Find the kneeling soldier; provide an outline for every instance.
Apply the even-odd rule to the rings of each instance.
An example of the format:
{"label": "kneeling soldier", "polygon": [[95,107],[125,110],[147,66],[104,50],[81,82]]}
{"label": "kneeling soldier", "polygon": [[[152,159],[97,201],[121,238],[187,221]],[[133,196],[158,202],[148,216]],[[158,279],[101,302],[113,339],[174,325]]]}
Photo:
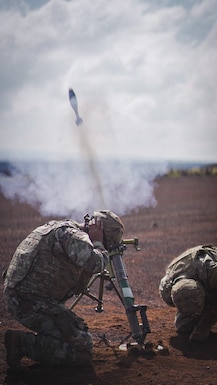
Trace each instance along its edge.
{"label": "kneeling soldier", "polygon": [[25,356],[35,361],[48,365],[90,365],[93,342],[87,326],[82,319],[74,314],[65,304],[68,299],[84,290],[93,274],[103,271],[108,261],[108,253],[109,247],[120,242],[123,234],[123,225],[119,217],[107,209],[95,212],[87,227],[85,222],[80,224],[72,220],[51,221],[33,230],[21,243],[17,248],[4,277],[4,298],[7,309],[16,320],[32,331],[7,330],[5,335],[6,357],[9,367],[16,370],[22,370],[21,359]]}
{"label": "kneeling soldier", "polygon": [[161,280],[159,288],[160,295],[166,304],[177,308],[177,313],[175,319],[175,325],[178,333],[190,333],[190,341],[205,342],[209,336],[211,328],[217,322],[217,247],[210,245],[202,245],[189,249],[173,260],[166,269],[166,274]]}

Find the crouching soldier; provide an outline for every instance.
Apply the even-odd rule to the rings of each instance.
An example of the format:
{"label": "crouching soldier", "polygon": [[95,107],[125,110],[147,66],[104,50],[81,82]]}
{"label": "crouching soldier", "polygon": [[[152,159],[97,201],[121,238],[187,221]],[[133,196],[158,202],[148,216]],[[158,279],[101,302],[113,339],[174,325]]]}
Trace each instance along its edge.
{"label": "crouching soldier", "polygon": [[80,224],[73,220],[51,221],[33,230],[21,243],[16,250],[4,278],[4,298],[7,309],[16,320],[32,331],[14,330],[7,330],[5,335],[6,357],[9,367],[15,370],[24,370],[20,360],[25,356],[44,365],[90,365],[93,342],[86,323],[66,306],[65,302],[74,295],[81,293],[87,285],[93,273],[102,272],[108,262],[108,251],[111,246],[120,242],[123,234],[123,225],[119,217],[108,210],[95,212],[91,220]]}
{"label": "crouching soldier", "polygon": [[202,342],[206,341],[209,336],[211,328],[217,321],[217,247],[210,245],[202,245],[189,249],[173,260],[166,269],[166,274],[161,280],[159,288],[160,295],[166,304],[177,308],[175,320],[175,325],[178,333],[190,333],[190,341]]}

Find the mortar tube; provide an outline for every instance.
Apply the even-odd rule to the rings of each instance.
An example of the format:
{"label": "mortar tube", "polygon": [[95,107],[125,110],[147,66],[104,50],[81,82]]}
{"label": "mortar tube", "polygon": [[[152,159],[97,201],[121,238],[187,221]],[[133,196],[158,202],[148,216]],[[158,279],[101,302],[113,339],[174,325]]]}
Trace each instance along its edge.
{"label": "mortar tube", "polygon": [[137,342],[141,341],[142,335],[141,327],[140,327],[137,316],[136,312],[139,308],[134,305],[134,297],[130,286],[128,282],[128,279],[125,267],[122,259],[122,255],[119,253],[112,255],[112,262],[116,275],[122,296],[124,305],[130,328],[133,337]]}

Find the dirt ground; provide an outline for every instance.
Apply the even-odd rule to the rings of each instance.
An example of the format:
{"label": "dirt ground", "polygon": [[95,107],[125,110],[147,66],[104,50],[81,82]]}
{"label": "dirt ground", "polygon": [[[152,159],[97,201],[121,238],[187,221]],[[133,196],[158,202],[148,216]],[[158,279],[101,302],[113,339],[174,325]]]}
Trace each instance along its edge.
{"label": "dirt ground", "polygon": [[[158,203],[155,208],[141,208],[138,212],[122,217],[126,229],[124,238],[138,237],[141,251],[137,251],[129,244],[123,255],[128,274],[130,284],[134,294],[136,304],[147,304],[147,314],[151,330],[145,341],[147,346],[142,355],[132,349],[125,351],[119,349],[122,340],[129,335],[129,325],[123,306],[114,291],[105,290],[103,298],[104,302],[104,312],[98,313],[94,310],[97,303],[85,297],[75,306],[74,311],[85,319],[88,324],[94,340],[93,359],[92,367],[81,368],[49,369],[25,360],[23,364],[31,366],[27,374],[14,374],[9,370],[5,361],[4,334],[6,329],[23,329],[5,311],[2,299],[2,283],[0,301],[0,384],[15,385],[67,385],[71,384],[82,385],[193,385],[217,385],[217,323],[213,328],[209,339],[205,344],[190,343],[187,336],[178,336],[175,330],[174,323],[175,309],[167,307],[159,297],[158,290],[159,281],[164,274],[167,265],[171,259],[188,248],[200,244],[217,244],[217,177],[203,176],[186,176],[178,178],[163,177],[155,181],[155,196]],[[0,274],[6,268],[16,247],[33,228],[46,222],[47,218],[42,217],[37,210],[27,205],[9,201],[0,194]],[[97,296],[98,290],[98,279],[91,289]],[[159,345],[163,345],[164,349],[159,351]],[[154,347],[148,350],[149,343]]]}

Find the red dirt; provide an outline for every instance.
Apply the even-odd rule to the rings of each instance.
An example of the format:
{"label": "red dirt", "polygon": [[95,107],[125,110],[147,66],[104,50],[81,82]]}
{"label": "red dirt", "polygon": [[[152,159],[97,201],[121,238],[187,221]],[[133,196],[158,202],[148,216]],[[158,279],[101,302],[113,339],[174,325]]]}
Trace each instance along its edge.
{"label": "red dirt", "polygon": [[[83,317],[88,324],[94,340],[93,363],[93,368],[51,369],[43,368],[25,360],[24,364],[32,366],[27,375],[12,374],[5,361],[4,338],[5,330],[9,328],[19,329],[23,328],[16,322],[5,311],[2,299],[2,289],[0,300],[0,384],[15,385],[37,385],[50,384],[67,385],[71,384],[82,385],[179,385],[217,385],[217,324],[213,328],[209,340],[203,344],[189,343],[187,336],[178,336],[173,325],[175,309],[167,307],[160,299],[158,293],[158,285],[167,265],[171,259],[189,247],[200,244],[217,244],[217,178],[206,176],[189,176],[176,179],[165,177],[155,181],[155,195],[158,203],[156,208],[143,208],[136,212],[122,218],[126,228],[125,238],[138,236],[141,250],[137,253],[132,246],[128,245],[124,258],[131,286],[135,297],[135,303],[148,305],[147,314],[152,332],[146,336],[146,342],[152,343],[155,354],[139,354],[135,351],[122,352],[118,347],[122,339],[128,335],[129,327],[125,311],[114,291],[104,291],[104,311],[99,314],[94,311],[96,304],[88,298],[83,298],[74,309],[77,314]],[[51,218],[44,218],[33,208],[27,205],[9,201],[0,194],[0,211],[1,215],[0,230],[0,274],[6,268],[16,247],[31,230]],[[160,339],[166,348],[163,352],[155,350]],[[108,345],[100,338],[103,333],[106,337]],[[97,294],[97,283],[92,289]]]}

